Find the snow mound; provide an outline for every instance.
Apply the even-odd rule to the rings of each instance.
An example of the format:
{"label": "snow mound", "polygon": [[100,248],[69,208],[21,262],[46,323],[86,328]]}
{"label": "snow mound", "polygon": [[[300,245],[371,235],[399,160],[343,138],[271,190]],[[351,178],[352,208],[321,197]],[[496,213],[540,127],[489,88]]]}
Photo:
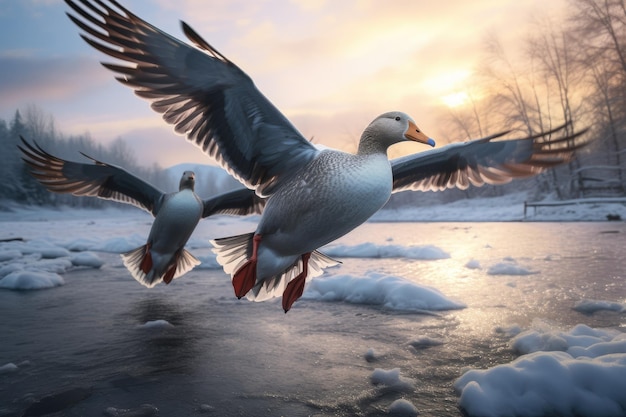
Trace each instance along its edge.
{"label": "snow mound", "polygon": [[112,253],[122,253],[130,251],[146,243],[146,237],[135,234],[125,237],[113,237],[100,242],[95,242],[92,246],[88,246],[84,249]]}
{"label": "snow mound", "polygon": [[401,376],[400,368],[396,368],[389,370],[382,369],[377,367],[372,373],[370,377],[370,380],[373,385],[381,385],[390,390],[400,392],[412,392],[415,388],[415,383],[412,379]]}
{"label": "snow mound", "polygon": [[6,249],[0,251],[0,262],[4,262],[18,258],[22,257],[22,252],[18,250],[14,249]]}
{"label": "snow mound", "polygon": [[80,252],[71,256],[71,261],[74,266],[81,266],[90,267],[98,269],[105,263],[95,253],[91,252]]}
{"label": "snow mound", "polygon": [[429,337],[421,337],[419,338],[414,340],[410,342],[409,341],[409,345],[413,347],[414,349],[419,350],[426,349],[431,347],[443,345],[444,342],[438,339],[434,339]]}
{"label": "snow mound", "polygon": [[333,257],[356,258],[402,258],[428,260],[446,259],[451,257],[448,253],[435,246],[430,245],[422,246],[381,245],[379,245],[369,242],[364,243],[352,246],[346,245],[336,245],[325,247],[321,250],[327,255]]}
{"label": "snow mound", "polygon": [[418,415],[418,411],[416,407],[409,401],[405,399],[398,399],[391,403],[387,411],[389,415],[397,417],[415,417]]}
{"label": "snow mound", "polygon": [[373,348],[369,348],[366,352],[364,356],[365,359],[368,363],[376,361],[379,359],[379,355],[377,351]]}
{"label": "snow mound", "polygon": [[10,273],[0,280],[0,288],[15,290],[29,290],[44,289],[59,286],[64,284],[63,278],[56,273],[43,271],[18,270]]}
{"label": "snow mound", "polygon": [[7,364],[0,366],[0,374],[5,374],[14,372],[18,370],[18,366],[13,363],[7,363]]}
{"label": "snow mound", "polygon": [[343,301],[356,304],[378,305],[390,310],[399,311],[410,311],[415,312],[449,310],[467,307],[446,297],[434,288],[419,285],[402,278],[374,273],[370,273],[363,277],[348,275],[337,275],[325,278],[314,279],[309,284],[302,299],[329,301]]}
{"label": "snow mound", "polygon": [[159,412],[158,408],[150,404],[144,404],[136,408],[128,409],[121,409],[113,407],[109,407],[105,410],[103,414],[107,417],[145,417],[156,416]]}
{"label": "snow mound", "polygon": [[599,300],[584,299],[578,302],[577,302],[573,309],[584,314],[592,314],[598,311],[607,310],[609,311],[622,312],[626,310],[625,305],[621,303]]}
{"label": "snow mound", "polygon": [[547,328],[522,332],[512,340],[513,348],[520,352],[529,352],[510,363],[501,365],[485,370],[471,370],[459,378],[454,385],[460,396],[460,406],[471,416],[503,416],[581,415],[596,417],[626,415],[626,335],[617,331],[591,328],[584,325],[578,325],[566,332],[558,331]]}
{"label": "snow mound", "polygon": [[158,320],[148,321],[141,325],[139,327],[143,329],[154,330],[164,330],[173,328],[176,327],[167,321],[168,320],[159,319]]}
{"label": "snow mound", "polygon": [[515,260],[508,258],[501,262],[497,263],[488,268],[487,274],[492,275],[526,275],[537,274],[539,271],[533,271],[517,264]]}

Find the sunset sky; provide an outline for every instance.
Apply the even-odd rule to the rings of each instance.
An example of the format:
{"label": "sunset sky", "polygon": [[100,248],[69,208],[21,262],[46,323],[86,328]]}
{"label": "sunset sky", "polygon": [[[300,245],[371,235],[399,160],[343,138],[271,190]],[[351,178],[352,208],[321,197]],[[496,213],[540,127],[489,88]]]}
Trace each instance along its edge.
{"label": "sunset sky", "polygon": [[[216,48],[248,73],[262,92],[291,120],[304,136],[324,145],[352,151],[364,127],[378,114],[392,110],[401,110],[410,114],[425,132],[436,139],[442,130],[436,115],[442,107],[459,104],[484,53],[485,36],[496,33],[511,54],[521,47],[520,39],[528,34],[532,16],[559,15],[567,0],[427,0],[378,1],[352,0],[270,0],[266,1],[188,0],[119,0],[124,5],[145,20],[180,39],[184,38],[178,22],[183,19]],[[99,61],[114,62],[89,46],[78,36],[79,30],[64,14],[70,9],[60,0],[0,0],[0,118],[9,121],[17,110],[32,105],[53,116],[58,130],[67,134],[89,133],[94,140],[105,143],[121,137],[135,150],[144,165],[159,164],[164,167],[184,162],[209,162],[208,158],[178,135],[131,90],[114,80],[113,74],[100,65]],[[417,144],[406,144],[401,152],[417,152],[425,149]],[[453,140],[466,140],[461,133]]]}

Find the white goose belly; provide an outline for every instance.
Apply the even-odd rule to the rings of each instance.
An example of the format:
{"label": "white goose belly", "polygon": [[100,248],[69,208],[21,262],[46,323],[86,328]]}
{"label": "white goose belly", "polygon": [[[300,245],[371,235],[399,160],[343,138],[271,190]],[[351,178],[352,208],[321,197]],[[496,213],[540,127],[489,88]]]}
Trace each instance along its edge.
{"label": "white goose belly", "polygon": [[183,247],[193,232],[198,223],[201,218],[203,206],[202,203],[192,190],[183,190],[173,195],[164,203],[156,217],[151,229],[148,240],[152,245],[152,250],[162,253],[172,253]]}
{"label": "white goose belly", "polygon": [[322,160],[304,170],[303,174],[294,179],[295,186],[284,187],[288,192],[280,192],[270,198],[265,209],[265,213],[257,230],[263,237],[263,244],[274,251],[286,255],[298,255],[312,251],[344,235],[364,222],[381,208],[390,198],[392,187],[392,172],[386,155],[379,155],[364,157],[336,155],[331,154],[329,160]]}

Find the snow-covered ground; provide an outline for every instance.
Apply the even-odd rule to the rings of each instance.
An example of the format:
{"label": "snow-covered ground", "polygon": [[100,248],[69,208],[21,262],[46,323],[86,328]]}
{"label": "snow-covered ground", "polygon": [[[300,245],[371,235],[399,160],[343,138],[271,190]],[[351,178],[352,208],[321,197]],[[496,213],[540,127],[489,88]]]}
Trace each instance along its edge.
{"label": "snow-covered ground", "polygon": [[[6,335],[0,345],[0,416],[34,415],[60,407],[64,415],[148,416],[153,415],[367,415],[460,415],[459,406],[472,416],[607,416],[626,415],[626,339],[623,333],[626,295],[624,248],[626,244],[625,222],[565,223],[470,223],[479,220],[520,220],[524,203],[515,196],[495,200],[463,202],[419,209],[381,212],[374,220],[323,250],[344,262],[309,284],[303,297],[286,316],[276,302],[258,303],[236,300],[211,251],[209,239],[254,230],[256,218],[218,217],[202,221],[187,247],[203,264],[170,285],[149,290],[139,286],[124,269],[118,255],[144,243],[152,218],[139,210],[47,210],[19,207],[0,215],[0,332]],[[622,204],[541,207],[533,220],[605,220],[607,214],[626,215]],[[451,223],[381,223],[385,221],[455,221]]]}

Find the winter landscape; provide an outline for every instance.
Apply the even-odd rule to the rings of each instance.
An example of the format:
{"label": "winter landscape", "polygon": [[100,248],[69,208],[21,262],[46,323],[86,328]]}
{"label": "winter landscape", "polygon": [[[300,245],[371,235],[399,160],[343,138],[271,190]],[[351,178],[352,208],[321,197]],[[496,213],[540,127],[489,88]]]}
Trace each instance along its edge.
{"label": "winter landscape", "polygon": [[626,413],[626,340],[624,333],[626,227],[623,222],[605,222],[608,213],[626,216],[624,204],[542,207],[531,221],[522,222],[523,196],[511,196],[405,211],[382,211],[376,218],[323,250],[344,262],[308,284],[304,297],[285,315],[278,301],[255,303],[234,297],[228,277],[217,266],[208,241],[213,238],[254,229],[257,218],[214,217],[201,222],[187,247],[203,264],[171,284],[149,289],[140,286],[123,267],[119,253],[144,243],[152,218],[139,210],[37,209],[15,206],[0,215],[0,313],[4,319],[0,322],[0,416],[85,416],[182,416],[205,415],[234,416],[381,416],[385,415],[480,416],[614,416]]}
{"label": "winter landscape", "polygon": [[[208,14],[206,1],[120,2],[165,32],[182,38],[178,18],[186,21],[222,52],[207,46],[212,59],[223,59],[221,70],[204,77],[206,59],[188,59],[173,39],[135,26],[135,14],[109,19],[100,0],[84,9],[71,2],[30,0],[3,4],[0,23],[0,134],[0,417],[299,416],[576,417],[626,416],[626,222],[626,11],[623,1],[595,0],[468,2],[404,2],[402,7],[380,7],[381,2],[214,2]],[[435,154],[451,144],[509,131],[504,139],[534,137],[531,154],[498,154],[497,149],[448,154],[428,169],[426,193],[409,191],[393,194],[388,204],[364,225],[319,250],[342,262],[308,283],[302,297],[286,315],[279,299],[258,303],[235,297],[230,278],[219,266],[209,240],[255,230],[259,217],[212,216],[201,221],[186,247],[202,264],[169,284],[147,289],[132,278],[119,255],[144,244],[154,218],[144,212],[98,200],[50,193],[35,180],[22,161],[22,137],[61,158],[90,163],[80,153],[119,166],[164,191],[176,190],[183,170],[195,170],[196,192],[204,198],[242,186],[204,153],[172,133],[172,114],[164,121],[127,89],[145,82],[131,76],[139,69],[152,79],[138,95],[161,100],[149,90],[163,84],[160,111],[186,97],[178,123],[187,124],[192,114],[206,117],[193,127],[177,125],[177,132],[211,131],[246,132],[273,106],[245,107],[264,101],[232,64],[236,62],[306,139],[317,146],[356,152],[361,133],[373,116],[392,109],[406,111],[437,143]],[[471,168],[490,185],[465,188],[458,173]],[[272,155],[241,138],[230,132],[223,137],[242,145],[246,155]],[[425,150],[400,144],[387,155],[393,159]],[[96,51],[78,36],[90,34],[107,46]],[[449,182],[431,183],[445,164]],[[247,118],[226,117],[229,111],[247,108]],[[111,55],[114,64],[102,69],[103,53]]]}

